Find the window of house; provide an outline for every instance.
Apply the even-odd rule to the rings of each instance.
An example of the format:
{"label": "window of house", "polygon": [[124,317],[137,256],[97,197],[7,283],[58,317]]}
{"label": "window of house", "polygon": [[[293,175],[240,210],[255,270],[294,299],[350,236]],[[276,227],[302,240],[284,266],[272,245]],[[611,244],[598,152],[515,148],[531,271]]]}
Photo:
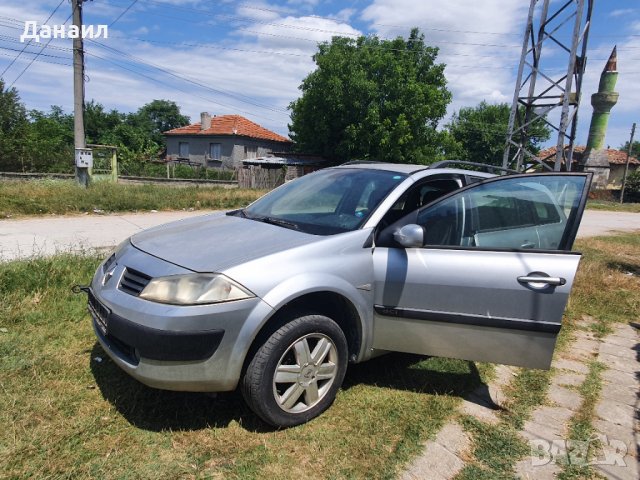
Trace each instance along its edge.
{"label": "window of house", "polygon": [[257,146],[247,146],[246,144],[244,148],[245,152],[245,158],[256,158],[257,156],[257,150],[258,150]]}
{"label": "window of house", "polygon": [[221,160],[221,144],[219,143],[210,143],[210,150],[209,154],[211,160]]}
{"label": "window of house", "polygon": [[187,142],[179,142],[179,157],[182,158],[189,158],[189,143]]}

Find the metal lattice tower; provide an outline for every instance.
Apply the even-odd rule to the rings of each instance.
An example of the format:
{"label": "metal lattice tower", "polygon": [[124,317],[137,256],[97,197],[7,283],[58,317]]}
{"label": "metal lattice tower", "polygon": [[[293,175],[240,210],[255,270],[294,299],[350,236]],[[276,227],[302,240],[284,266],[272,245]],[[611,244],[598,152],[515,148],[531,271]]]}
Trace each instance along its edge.
{"label": "metal lattice tower", "polygon": [[[557,134],[556,155],[553,170],[560,171],[563,162],[570,171],[577,125],[577,115],[586,60],[587,42],[594,0],[565,0],[550,7],[551,0],[531,0],[509,123],[503,165],[521,171],[528,165],[540,164],[547,169],[552,170],[544,161],[549,159],[539,159],[534,152],[528,150],[528,130],[535,121],[547,123]],[[557,67],[560,54],[566,59],[566,71],[548,70],[542,58],[543,47],[547,48]]]}

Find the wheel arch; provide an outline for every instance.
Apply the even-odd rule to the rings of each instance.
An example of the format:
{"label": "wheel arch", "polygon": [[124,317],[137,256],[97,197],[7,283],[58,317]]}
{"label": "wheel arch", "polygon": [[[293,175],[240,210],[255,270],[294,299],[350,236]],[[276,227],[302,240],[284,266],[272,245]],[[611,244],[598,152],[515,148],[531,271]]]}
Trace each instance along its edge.
{"label": "wheel arch", "polygon": [[306,292],[284,301],[274,309],[273,314],[265,320],[256,334],[246,355],[243,362],[243,372],[254,354],[271,335],[295,316],[301,316],[305,314],[319,314],[330,318],[337,323],[342,330],[347,340],[348,354],[350,360],[358,358],[362,346],[363,336],[363,323],[361,314],[353,301],[341,293],[326,289]]}

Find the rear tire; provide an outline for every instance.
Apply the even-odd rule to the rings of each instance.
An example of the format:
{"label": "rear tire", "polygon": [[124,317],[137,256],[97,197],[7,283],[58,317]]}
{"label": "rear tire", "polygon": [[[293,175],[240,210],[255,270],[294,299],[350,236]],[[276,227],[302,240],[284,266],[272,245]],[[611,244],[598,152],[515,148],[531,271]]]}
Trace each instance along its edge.
{"label": "rear tire", "polygon": [[271,425],[286,428],[304,423],[321,414],[332,404],[343,381],[347,366],[348,350],[346,338],[340,327],[328,317],[314,314],[295,318],[278,329],[261,345],[250,361],[241,384],[242,393],[248,405],[258,416]]}

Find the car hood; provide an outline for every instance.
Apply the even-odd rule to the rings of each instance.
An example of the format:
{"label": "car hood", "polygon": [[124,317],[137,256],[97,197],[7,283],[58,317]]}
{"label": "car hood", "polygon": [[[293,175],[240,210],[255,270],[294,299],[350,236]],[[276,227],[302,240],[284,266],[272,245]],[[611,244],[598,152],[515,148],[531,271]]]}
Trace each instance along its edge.
{"label": "car hood", "polygon": [[282,227],[244,218],[222,214],[211,214],[169,223],[139,233],[131,237],[131,243],[138,249],[179,266],[198,272],[218,272],[264,256],[277,253],[287,249],[315,242],[324,237],[299,232]]}

